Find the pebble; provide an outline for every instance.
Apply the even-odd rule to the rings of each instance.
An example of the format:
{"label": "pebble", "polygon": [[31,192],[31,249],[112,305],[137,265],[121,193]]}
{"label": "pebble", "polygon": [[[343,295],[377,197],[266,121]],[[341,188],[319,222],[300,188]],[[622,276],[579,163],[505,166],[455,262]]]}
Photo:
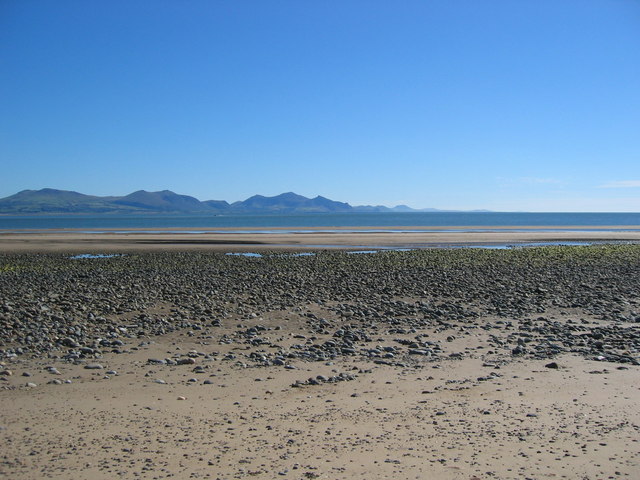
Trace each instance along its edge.
{"label": "pebble", "polygon": [[101,364],[95,363],[92,363],[85,365],[84,368],[90,370],[100,370],[104,368]]}
{"label": "pebble", "polygon": [[176,361],[176,364],[179,365],[194,365],[196,362],[195,358],[187,357],[185,358],[181,358]]}

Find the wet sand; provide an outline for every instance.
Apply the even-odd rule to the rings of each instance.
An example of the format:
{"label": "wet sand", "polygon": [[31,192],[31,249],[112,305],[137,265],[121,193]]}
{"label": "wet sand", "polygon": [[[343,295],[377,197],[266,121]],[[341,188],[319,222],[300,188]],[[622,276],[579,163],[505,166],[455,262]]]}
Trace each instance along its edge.
{"label": "wet sand", "polygon": [[576,227],[551,227],[371,227],[311,229],[301,228],[292,229],[284,228],[273,228],[257,231],[253,229],[194,229],[186,233],[181,229],[168,229],[148,231],[141,229],[96,230],[5,231],[0,233],[0,252],[44,252],[49,251],[72,252],[80,251],[93,252],[110,252],[179,250],[252,251],[274,250],[365,247],[423,248],[449,246],[514,245],[531,243],[620,242],[640,242],[640,226]]}

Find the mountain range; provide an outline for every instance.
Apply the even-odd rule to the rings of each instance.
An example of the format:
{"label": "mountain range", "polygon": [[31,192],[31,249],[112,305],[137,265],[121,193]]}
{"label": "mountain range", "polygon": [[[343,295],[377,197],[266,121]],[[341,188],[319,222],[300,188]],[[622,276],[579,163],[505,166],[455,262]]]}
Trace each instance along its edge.
{"label": "mountain range", "polygon": [[24,190],[8,197],[0,199],[0,214],[20,215],[25,214],[130,214],[156,213],[165,214],[259,214],[330,213],[439,211],[435,209],[415,210],[403,204],[392,208],[382,206],[352,206],[347,203],[336,201],[320,196],[309,198],[290,192],[271,197],[255,195],[245,200],[232,203],[222,200],[213,200],[201,201],[191,196],[177,194],[168,190],[153,192],[140,190],[125,196],[99,196],[87,195],[77,192],[47,188],[39,190]]}

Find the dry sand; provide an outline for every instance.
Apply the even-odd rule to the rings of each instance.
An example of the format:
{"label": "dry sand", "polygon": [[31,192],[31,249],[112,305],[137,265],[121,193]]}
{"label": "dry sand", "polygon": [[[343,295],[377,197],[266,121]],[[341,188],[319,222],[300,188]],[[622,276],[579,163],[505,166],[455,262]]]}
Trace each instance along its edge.
{"label": "dry sand", "polygon": [[[547,361],[508,359],[484,351],[486,333],[448,342],[446,354],[462,353],[464,358],[428,363],[421,368],[400,368],[343,358],[329,364],[294,361],[292,371],[277,367],[254,368],[242,365],[243,345],[220,345],[218,339],[235,331],[234,327],[197,332],[183,332],[150,339],[126,354],[105,354],[97,371],[55,360],[20,360],[6,366],[13,374],[2,383],[15,389],[1,391],[2,458],[0,477],[16,479],[206,478],[447,479],[478,479],[561,478],[574,479],[637,478],[640,467],[640,367],[598,362],[567,354],[556,359],[560,369],[545,368]],[[298,314],[289,313],[279,318],[244,320],[244,325],[278,323],[288,328],[267,333],[286,346],[300,341],[292,337],[306,332]],[[161,359],[191,352],[213,354],[210,359],[195,355],[195,364],[204,366],[203,373],[193,373],[194,365],[169,366],[149,364],[148,359]],[[356,373],[356,380],[292,388],[293,382],[321,375],[329,377],[340,372]],[[226,353],[234,353],[240,362],[223,360]],[[433,331],[432,341],[450,334]],[[55,366],[60,374],[50,374],[47,367]],[[379,340],[386,344],[393,336]]]}

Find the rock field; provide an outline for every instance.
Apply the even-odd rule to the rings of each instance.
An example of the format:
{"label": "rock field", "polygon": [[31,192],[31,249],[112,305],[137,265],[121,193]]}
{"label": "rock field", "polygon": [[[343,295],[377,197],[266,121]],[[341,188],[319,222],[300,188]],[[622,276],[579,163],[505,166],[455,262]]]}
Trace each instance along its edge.
{"label": "rock field", "polygon": [[68,254],[2,254],[0,262],[0,476],[7,478],[404,478],[482,479],[549,478],[637,478],[640,457],[640,245],[619,245],[506,249],[434,249],[354,254],[343,251],[268,252],[258,257],[209,252],[140,252],[92,258],[73,258]]}

